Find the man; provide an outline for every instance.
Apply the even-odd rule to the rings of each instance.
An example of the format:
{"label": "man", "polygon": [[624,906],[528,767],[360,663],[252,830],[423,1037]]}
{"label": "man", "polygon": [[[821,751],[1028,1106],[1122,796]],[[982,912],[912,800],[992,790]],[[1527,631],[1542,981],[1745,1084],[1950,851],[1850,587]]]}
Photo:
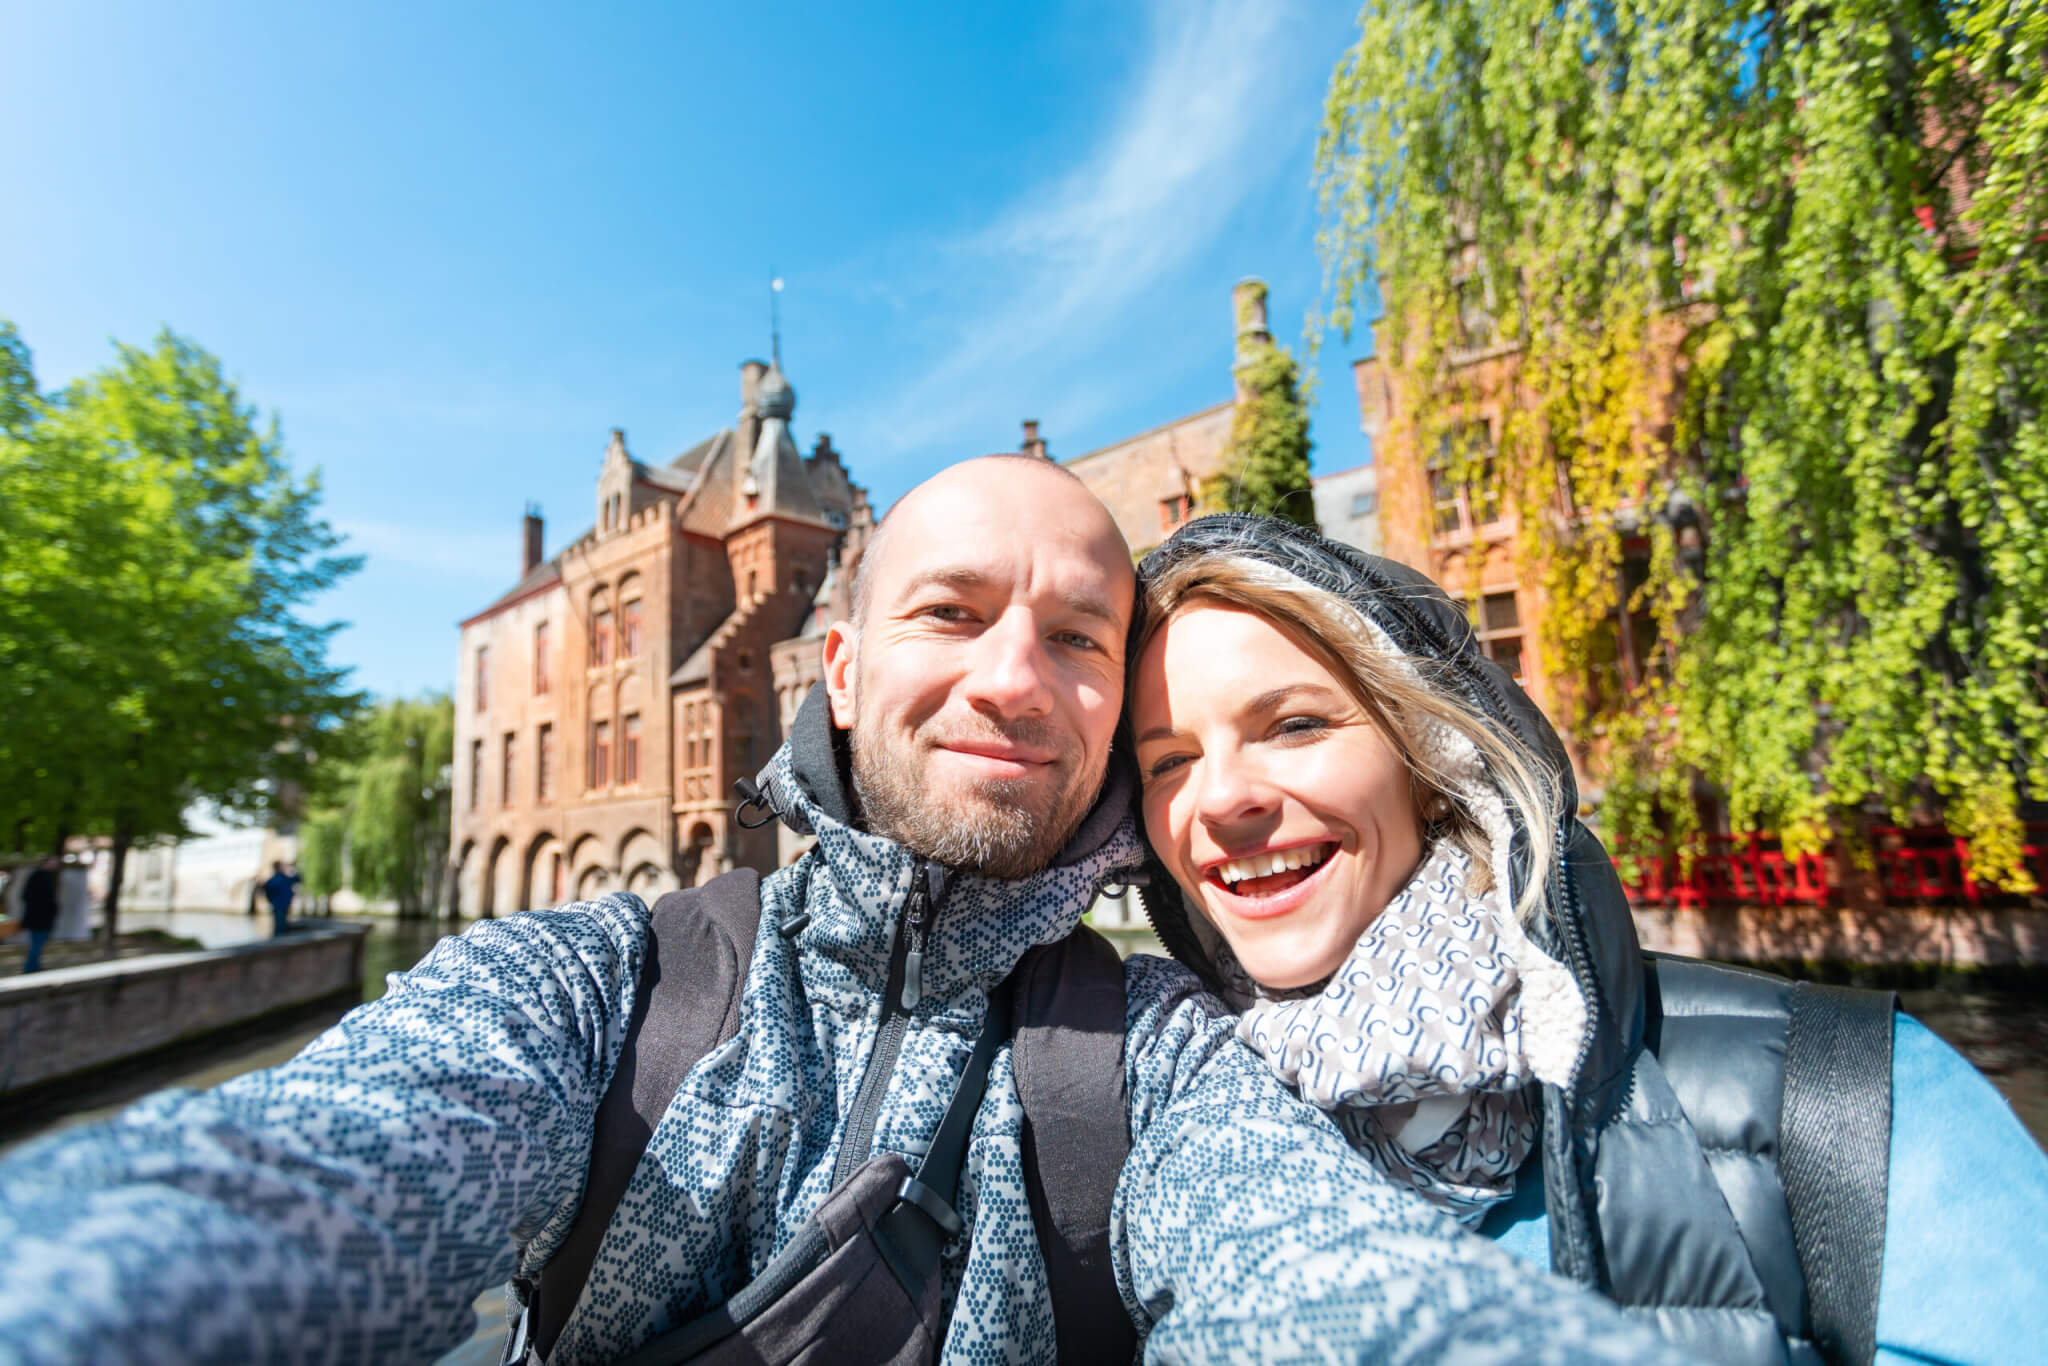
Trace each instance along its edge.
{"label": "man", "polygon": [[43,858],[24,884],[20,901],[23,925],[29,941],[23,969],[24,976],[41,970],[41,957],[59,916],[62,861],[54,855]]}
{"label": "man", "polygon": [[300,878],[295,872],[287,872],[283,861],[273,861],[272,875],[263,882],[262,890],[272,910],[274,936],[282,936],[289,931],[289,914]]}
{"label": "man", "polygon": [[[1120,809],[1095,809],[1117,718],[1133,583],[1128,551],[1102,506],[1066,471],[1016,456],[956,465],[905,497],[866,551],[852,619],[827,636],[826,679],[763,776],[768,800],[818,847],[761,884],[761,926],[733,1038],[694,1066],[651,1137],[598,1250],[580,1300],[544,1353],[550,1366],[612,1361],[724,1302],[752,1280],[869,1149],[924,1151],[979,1031],[989,992],[1031,946],[1067,936],[1102,882],[1138,864],[1138,842]],[[468,1334],[478,1291],[543,1266],[574,1222],[591,1153],[592,1117],[616,1063],[646,944],[647,913],[635,897],[609,896],[566,911],[524,914],[443,942],[421,965],[286,1065],[203,1093],[166,1096],[0,1164],[0,1361],[426,1360]],[[1655,1359],[1664,1349],[1594,1298],[1527,1271],[1374,1175],[1319,1113],[1288,1096],[1174,964],[1134,959],[1126,974],[1129,1156],[1111,1225],[1114,1271],[1128,1311],[1160,1358],[1235,1360],[1265,1356]],[[945,1250],[943,1361],[1050,1361],[1055,1335],[1021,1167],[1021,1106],[1005,1049],[990,1069],[955,1207],[965,1229]]]}

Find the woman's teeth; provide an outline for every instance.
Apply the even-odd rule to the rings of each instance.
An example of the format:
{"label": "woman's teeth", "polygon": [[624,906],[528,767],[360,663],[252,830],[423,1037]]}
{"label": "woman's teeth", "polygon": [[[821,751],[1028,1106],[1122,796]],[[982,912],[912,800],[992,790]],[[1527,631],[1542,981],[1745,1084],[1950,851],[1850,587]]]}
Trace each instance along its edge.
{"label": "woman's teeth", "polygon": [[1227,862],[1214,869],[1214,875],[1227,886],[1234,886],[1247,880],[1260,879],[1291,870],[1316,867],[1326,860],[1334,846],[1326,844],[1299,847]]}

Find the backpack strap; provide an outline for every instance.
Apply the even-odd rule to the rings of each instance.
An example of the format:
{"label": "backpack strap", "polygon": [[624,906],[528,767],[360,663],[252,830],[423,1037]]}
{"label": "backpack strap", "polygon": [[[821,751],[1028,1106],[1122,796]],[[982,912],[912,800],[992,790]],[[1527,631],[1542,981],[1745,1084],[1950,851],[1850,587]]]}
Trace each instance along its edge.
{"label": "backpack strap", "polygon": [[1807,1292],[1813,1339],[1831,1360],[1857,1366],[1872,1363],[1885,1240],[1892,1096],[1893,993],[1800,983],[1790,989],[1780,1140],[1780,1170]]}
{"label": "backpack strap", "polygon": [[650,1140],[690,1068],[737,1032],[741,1000],[760,920],[759,874],[742,867],[698,887],[665,894],[653,906],[643,966],[617,1067],[596,1112],[590,1163],[578,1212],[566,1235],[537,1278],[523,1283],[525,1310],[506,1348],[505,1361],[523,1360],[528,1342],[544,1359],[578,1302],[607,1229]]}
{"label": "backpack strap", "polygon": [[1126,1016],[1123,964],[1115,948],[1102,936],[1084,925],[1063,940],[1030,950],[1015,972],[1013,1071],[1025,1115],[1022,1132],[1027,1195],[1046,1270],[1060,1362],[1131,1362],[1139,1342],[1114,1281],[1109,1242],[1110,1204],[1130,1146],[1124,1063]]}

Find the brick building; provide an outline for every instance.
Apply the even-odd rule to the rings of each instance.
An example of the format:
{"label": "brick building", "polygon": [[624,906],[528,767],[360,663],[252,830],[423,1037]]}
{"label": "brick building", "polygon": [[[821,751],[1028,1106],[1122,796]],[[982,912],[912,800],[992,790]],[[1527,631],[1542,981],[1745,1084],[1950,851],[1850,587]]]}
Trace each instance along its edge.
{"label": "brick building", "polygon": [[501,914],[623,886],[646,895],[693,883],[742,863],[766,870],[781,861],[773,827],[745,830],[733,816],[732,783],[755,773],[780,742],[788,713],[772,661],[803,652],[777,648],[810,629],[819,597],[831,594],[840,548],[861,543],[872,520],[864,490],[853,484],[825,434],[803,455],[790,431],[796,396],[779,367],[749,360],[742,368],[741,408],[734,422],[661,465],[639,461],[615,429],[596,480],[594,524],[551,559],[542,558],[542,519],[531,511],[524,521],[520,578],[497,600],[462,624],[456,690],[456,768],[452,845],[460,909],[466,914]]}
{"label": "brick building", "polygon": [[[1586,737],[1573,738],[1565,724],[1573,702],[1560,688],[1598,689],[1638,677],[1656,644],[1655,624],[1646,611],[1617,614],[1604,656],[1586,677],[1560,681],[1546,666],[1540,641],[1542,623],[1551,605],[1538,576],[1524,573],[1514,554],[1521,521],[1513,504],[1499,495],[1494,462],[1511,406],[1524,398],[1518,387],[1521,349],[1497,340],[1491,317],[1478,310],[1458,321],[1464,345],[1449,354],[1463,394],[1447,430],[1432,443],[1422,436],[1421,407],[1431,396],[1409,392],[1377,355],[1353,363],[1353,376],[1363,428],[1374,445],[1383,554],[1420,570],[1474,604],[1474,624],[1486,651],[1516,678],[1561,729],[1585,783]],[[1698,549],[1700,528],[1688,502],[1622,505],[1618,515],[1623,536],[1617,590],[1623,602],[1648,578],[1650,521],[1671,520],[1682,555]],[[1656,318],[1648,342],[1654,400],[1639,419],[1643,433],[1668,436],[1679,383],[1680,341],[1689,305]],[[1560,476],[1556,510],[1568,517],[1568,477]],[[1463,484],[1454,477],[1456,465],[1479,469],[1478,479]]]}

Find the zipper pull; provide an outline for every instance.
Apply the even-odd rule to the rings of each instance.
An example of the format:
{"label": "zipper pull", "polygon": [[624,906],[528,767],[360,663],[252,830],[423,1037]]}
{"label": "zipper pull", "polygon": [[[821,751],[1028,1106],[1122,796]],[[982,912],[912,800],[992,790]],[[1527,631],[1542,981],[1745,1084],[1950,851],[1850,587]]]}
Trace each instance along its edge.
{"label": "zipper pull", "polygon": [[922,876],[914,875],[913,885],[906,913],[907,954],[905,958],[900,1000],[901,1008],[907,1012],[915,1008],[922,996],[922,961],[925,945],[927,900]]}

